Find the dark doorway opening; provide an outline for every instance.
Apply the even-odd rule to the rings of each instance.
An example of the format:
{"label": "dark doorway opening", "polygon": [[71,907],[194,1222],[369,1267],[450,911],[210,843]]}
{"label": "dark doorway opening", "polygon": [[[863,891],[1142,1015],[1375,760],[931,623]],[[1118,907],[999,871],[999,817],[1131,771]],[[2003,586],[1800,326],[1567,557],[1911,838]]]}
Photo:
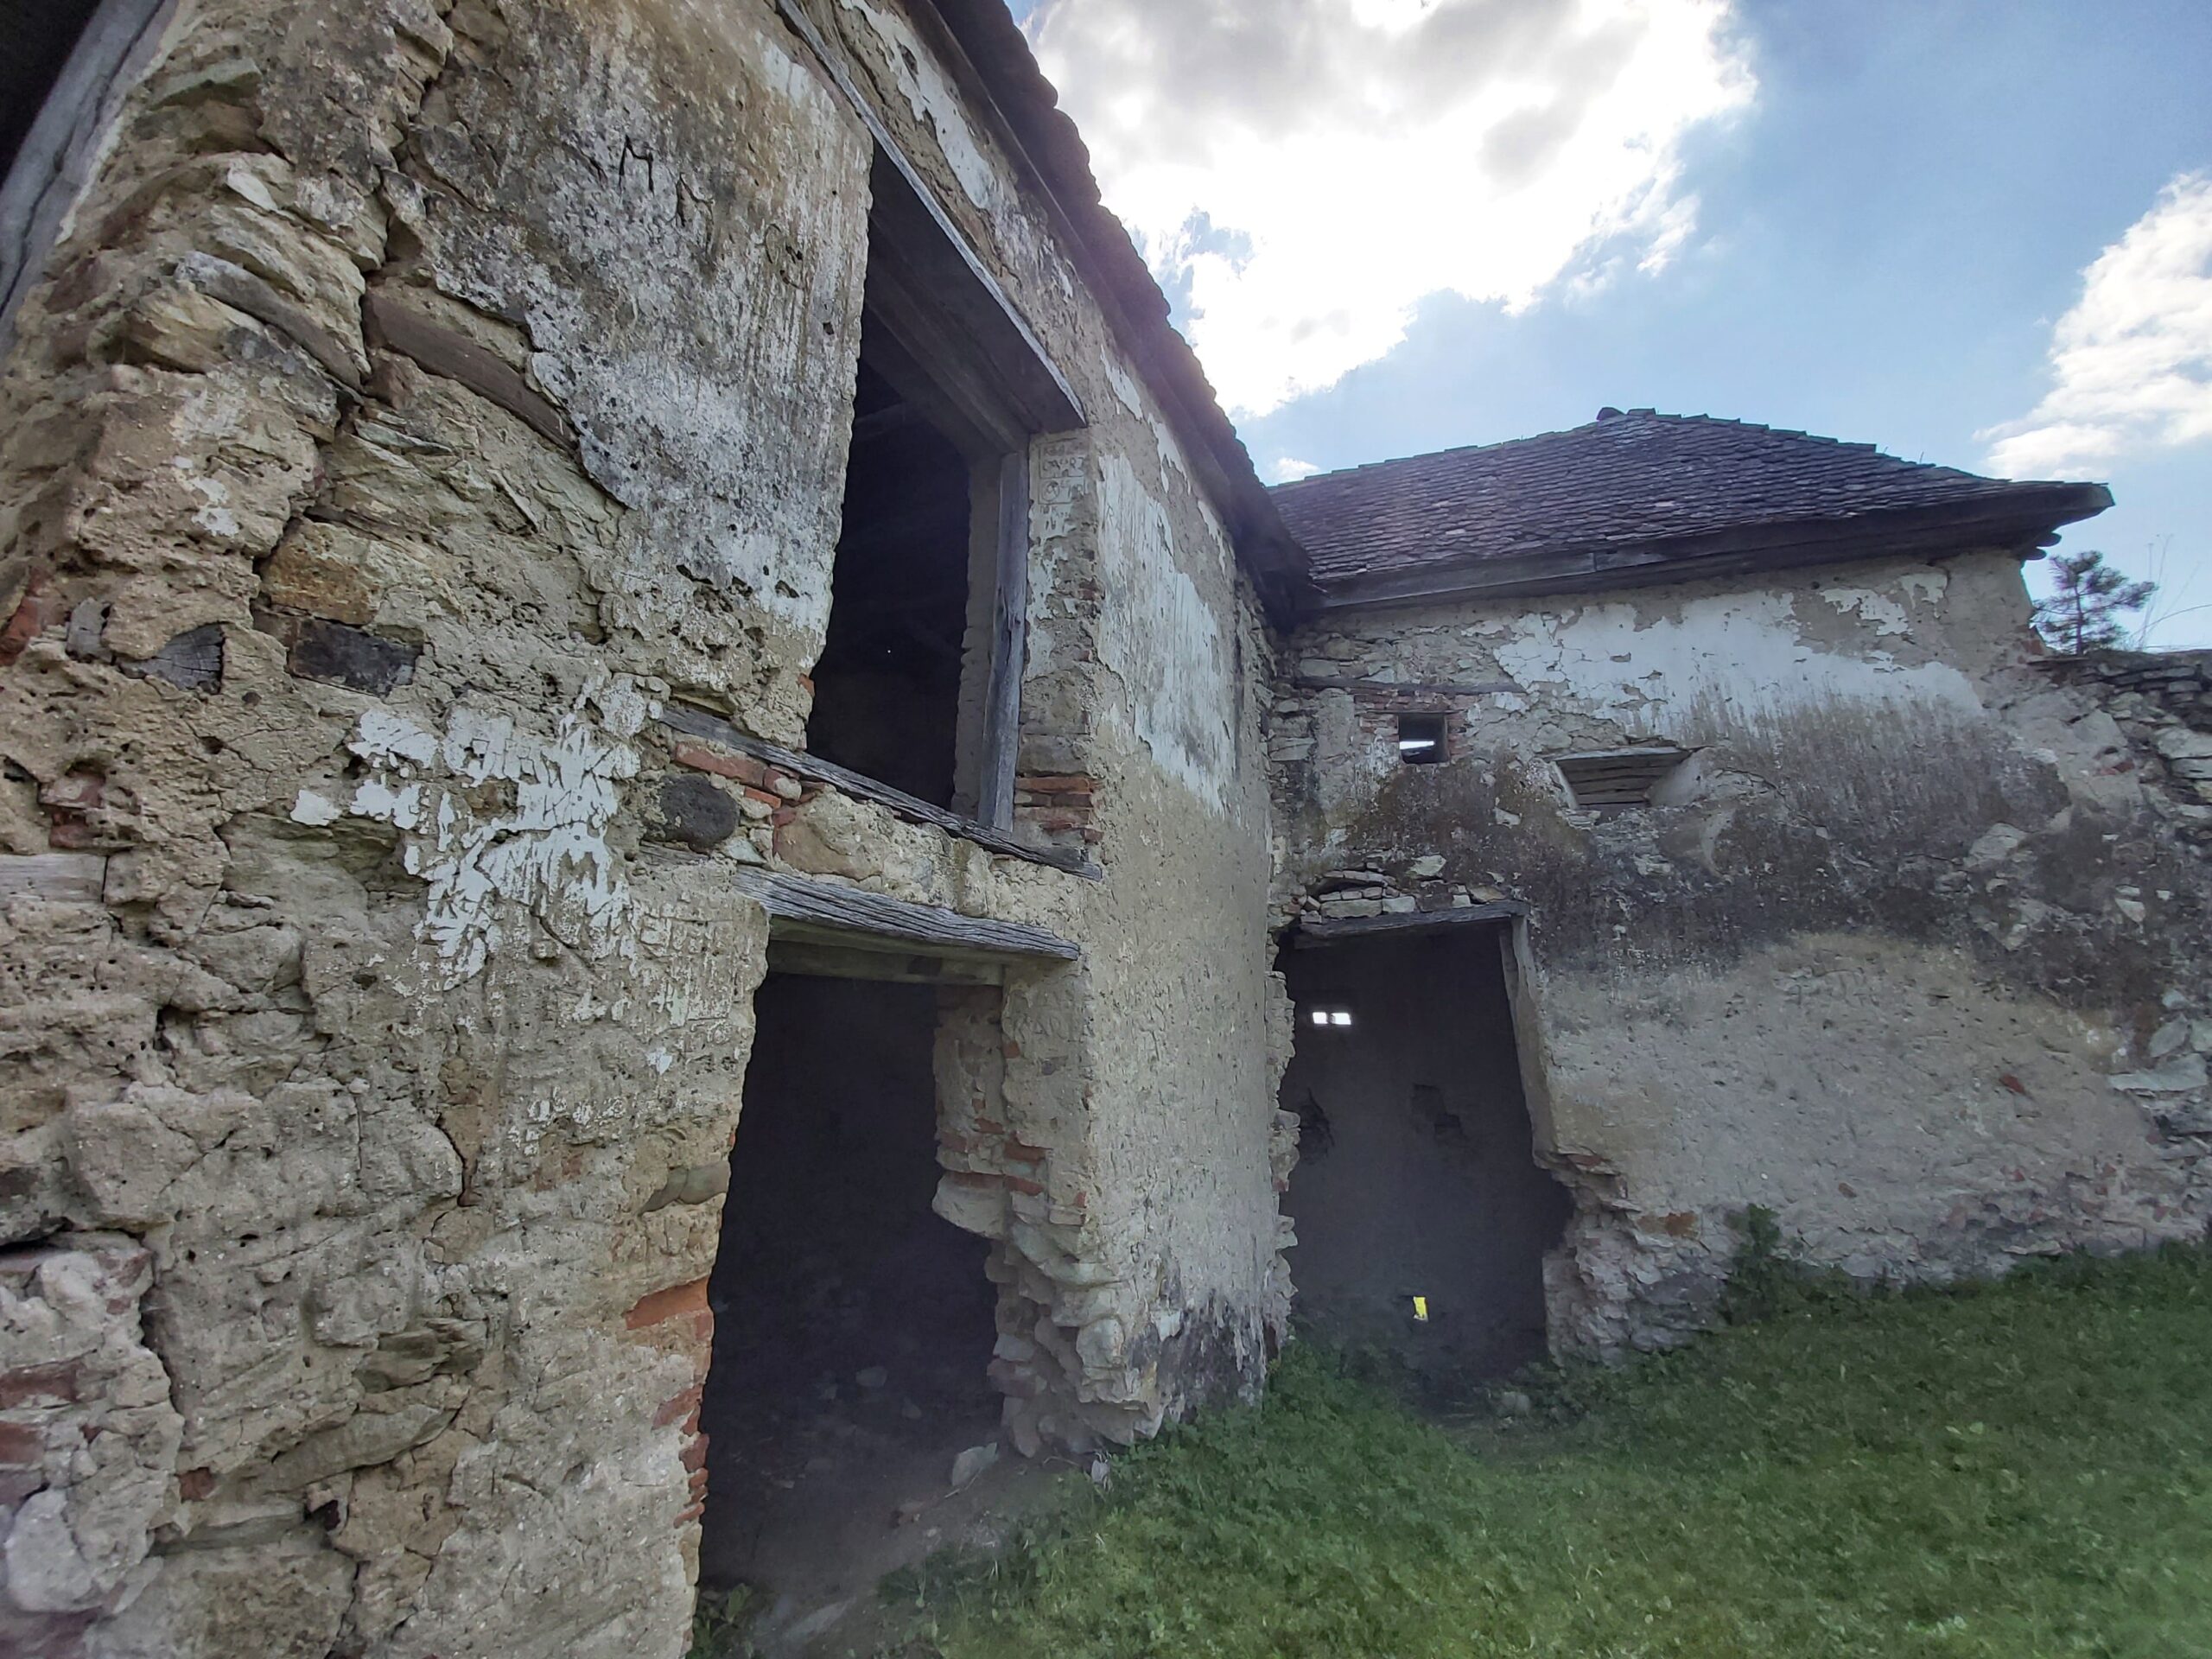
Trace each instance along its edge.
{"label": "dark doorway opening", "polygon": [[1545,1352],[1544,1254],[1559,1242],[1572,1206],[1567,1192],[1535,1162],[1506,975],[1507,927],[1477,924],[1293,950],[1283,962],[1299,1023],[1294,1056],[1282,1083],[1282,1105],[1301,1118],[1300,1150],[1284,1203],[1298,1233],[1293,1263],[1300,1321],[1324,1343],[1376,1357],[1429,1397],[1447,1400]]}
{"label": "dark doorway opening", "polygon": [[[832,604],[823,650],[813,671],[814,703],[807,736],[810,751],[936,805],[950,808],[958,798],[963,693],[970,678],[971,474],[963,453],[878,367],[880,327],[871,321],[863,334],[841,531],[833,571]],[[970,684],[970,699],[980,711],[982,690]]]}
{"label": "dark doorway opening", "polygon": [[710,1297],[717,1316],[701,1422],[709,1437],[709,1484],[702,1538],[702,1583],[709,1592],[749,1585],[761,1611],[783,1630],[858,1596],[883,1575],[921,1554],[930,1529],[923,1508],[944,1497],[959,1453],[997,1438],[1001,1400],[987,1376],[995,1336],[995,1289],[986,1276],[987,1242],[941,1219],[931,1209],[939,1175],[933,1056],[938,1015],[934,986],[770,974],[755,997],[756,1026]]}

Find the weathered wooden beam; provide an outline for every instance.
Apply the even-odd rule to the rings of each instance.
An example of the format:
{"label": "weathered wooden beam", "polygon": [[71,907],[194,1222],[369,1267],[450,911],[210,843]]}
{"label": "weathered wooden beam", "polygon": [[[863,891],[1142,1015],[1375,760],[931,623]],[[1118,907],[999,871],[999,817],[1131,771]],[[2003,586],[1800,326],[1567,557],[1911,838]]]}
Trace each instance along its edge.
{"label": "weathered wooden beam", "polygon": [[[995,369],[995,354],[1001,351],[963,324],[945,290],[961,281],[957,270],[933,283],[926,273],[909,271],[902,257],[877,261],[869,272],[863,315],[865,346],[871,368],[970,461],[985,461],[1027,443],[1033,417],[1022,412],[1017,397],[1003,392]],[[870,219],[870,235],[880,247],[897,249],[916,233],[899,237],[877,214]],[[903,195],[906,188],[893,171],[887,188]],[[888,172],[887,163],[878,161],[878,172]]]}
{"label": "weathered wooden beam", "polygon": [[1462,696],[1522,692],[1526,689],[1519,683],[1508,679],[1472,683],[1385,682],[1366,677],[1294,675],[1291,683],[1300,690],[1343,690],[1358,692],[1416,696]]}
{"label": "weathered wooden beam", "polygon": [[364,315],[371,343],[412,360],[425,370],[455,381],[509,411],[557,447],[570,452],[577,448],[575,432],[563,412],[529,385],[519,372],[487,349],[408,308],[385,289],[372,289],[364,299]]}
{"label": "weathered wooden beam", "polygon": [[177,272],[200,291],[259,321],[294,342],[348,392],[357,395],[362,391],[361,376],[346,346],[320,325],[303,308],[284,299],[268,283],[233,263],[203,253],[193,253],[179,262]]}
{"label": "weathered wooden beam", "polygon": [[1020,692],[1026,655],[1027,582],[1030,550],[1028,454],[1026,448],[1006,456],[1000,468],[991,659],[986,700],[982,772],[978,791],[979,817],[992,829],[1002,831],[1011,829],[1020,727]]}
{"label": "weathered wooden beam", "polygon": [[1078,960],[1081,947],[1038,926],[967,916],[942,907],[914,904],[839,883],[775,873],[740,869],[730,879],[734,886],[760,904],[771,918],[771,938],[911,956],[923,954],[991,959]]}
{"label": "weathered wooden beam", "polygon": [[103,895],[106,858],[102,855],[70,852],[51,852],[37,854],[0,855],[0,895],[25,893],[58,902],[99,902]]}
{"label": "weathered wooden beam", "polygon": [[1414,934],[1472,925],[1509,922],[1528,916],[1530,908],[1524,903],[1509,900],[1443,910],[1353,918],[1315,918],[1300,919],[1292,934],[1294,946],[1319,946],[1370,937]]}
{"label": "weathered wooden beam", "polygon": [[1674,745],[1654,745],[1646,747],[1620,748],[1596,751],[1581,751],[1548,757],[1556,764],[1591,766],[1637,762],[1649,764],[1662,762],[1670,764],[1686,758],[1689,752]]}
{"label": "weathered wooden beam", "polygon": [[1004,982],[1004,968],[1001,960],[931,954],[907,954],[886,949],[858,949],[847,944],[823,944],[791,937],[772,937],[766,952],[770,972],[802,976],[903,983],[999,985]]}
{"label": "weathered wooden beam", "polygon": [[1103,872],[1080,853],[1033,848],[990,826],[960,816],[838,765],[754,738],[722,718],[688,704],[672,702],[665,705],[658,718],[670,728],[713,741],[757,759],[796,778],[827,785],[855,797],[883,806],[902,819],[929,824],[995,852],[1056,868],[1090,880],[1103,880]]}
{"label": "weathered wooden beam", "polygon": [[[956,226],[874,107],[855,83],[843,64],[798,0],[778,0],[778,9],[788,27],[805,43],[831,83],[857,115],[904,189],[887,193],[880,169],[877,170],[873,219],[893,224],[915,212],[925,216],[945,250],[957,260],[957,274],[978,302],[969,308],[967,320],[975,331],[1000,338],[982,342],[990,349],[984,361],[995,364],[1033,432],[1070,430],[1086,423],[1081,400],[963,232]],[[954,296],[939,273],[932,273],[931,285],[941,301]]]}
{"label": "weathered wooden beam", "polygon": [[1158,402],[1202,493],[1220,513],[1272,623],[1287,629],[1313,605],[1314,592],[1304,554],[1284,524],[1190,346],[1170,322],[1168,304],[1121,222],[1099,202],[1089,154],[1003,0],[934,0],[907,9],[907,16],[1015,165],[1029,200],[1042,207],[1057,246],[1070,257],[1124,356]]}

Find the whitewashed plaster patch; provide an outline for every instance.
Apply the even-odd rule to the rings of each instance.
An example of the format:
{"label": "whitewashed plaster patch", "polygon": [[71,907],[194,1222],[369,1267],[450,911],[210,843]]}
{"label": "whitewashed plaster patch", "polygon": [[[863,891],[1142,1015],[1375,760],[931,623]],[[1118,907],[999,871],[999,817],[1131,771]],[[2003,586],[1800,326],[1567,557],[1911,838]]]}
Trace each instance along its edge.
{"label": "whitewashed plaster patch", "polygon": [[313,827],[326,826],[338,821],[346,811],[337,804],[314,791],[303,789],[299,793],[289,815],[293,822]]}
{"label": "whitewashed plaster patch", "polygon": [[890,54],[898,72],[898,92],[905,98],[916,119],[927,124],[935,133],[947,164],[969,200],[980,209],[992,210],[998,190],[998,177],[973,135],[958,94],[902,21],[892,17],[865,0],[842,0],[847,10],[859,13],[875,34],[893,48]]}
{"label": "whitewashed plaster patch", "polygon": [[1107,377],[1119,401],[1132,416],[1144,423],[1151,433],[1159,458],[1160,487],[1164,493],[1170,487],[1170,474],[1181,475],[1186,486],[1191,481],[1179,447],[1163,422],[1151,412],[1145,403],[1142,391],[1115,353],[1109,351],[1100,353]]}
{"label": "whitewashed plaster patch", "polygon": [[1905,635],[1910,625],[1904,606],[1889,595],[1865,588],[1824,588],[1819,590],[1821,598],[1840,611],[1856,614],[1872,626],[1878,635]]}
{"label": "whitewashed plaster patch", "polygon": [[[1235,771],[1234,739],[1229,718],[1237,702],[1218,620],[1191,578],[1175,562],[1173,537],[1166,511],[1122,455],[1109,454],[1101,476],[1099,543],[1106,599],[1101,617],[1099,658],[1124,682],[1131,728],[1164,770],[1217,812],[1225,810],[1226,784]],[[1117,712],[1110,702],[1102,713]]]}
{"label": "whitewashed plaster patch", "polygon": [[[629,896],[621,863],[605,839],[620,803],[620,783],[638,773],[638,753],[626,741],[641,731],[650,705],[625,679],[589,686],[550,737],[523,730],[508,718],[457,709],[441,737],[386,709],[367,710],[348,747],[376,771],[355,789],[351,813],[389,823],[402,833],[404,866],[428,885],[426,912],[416,936],[432,947],[441,988],[453,988],[479,972],[502,940],[501,906],[524,906],[561,942],[595,960],[621,947]],[[510,785],[511,804],[487,807],[483,785]]]}
{"label": "whitewashed plaster patch", "polygon": [[1543,687],[1553,706],[1611,720],[1638,735],[1684,736],[1702,711],[1717,711],[1732,722],[1752,728],[1796,709],[1840,700],[1919,702],[1977,714],[1982,706],[1968,677],[1947,662],[1903,664],[1880,652],[1871,656],[1831,652],[1802,636],[1788,594],[1759,593],[1705,596],[1685,601],[1674,614],[1650,615],[1649,604],[1624,601],[1516,619],[1510,635],[1494,646],[1499,668],[1525,687]]}

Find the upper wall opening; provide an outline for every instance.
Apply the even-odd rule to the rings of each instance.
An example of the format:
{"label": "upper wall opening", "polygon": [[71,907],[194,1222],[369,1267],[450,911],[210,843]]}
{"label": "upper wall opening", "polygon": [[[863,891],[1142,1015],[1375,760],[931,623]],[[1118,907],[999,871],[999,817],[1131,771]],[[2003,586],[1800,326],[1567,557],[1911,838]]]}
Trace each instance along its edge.
{"label": "upper wall opening", "polygon": [[933,205],[881,149],[873,169],[866,296],[841,531],[824,647],[816,664],[810,749],[918,799],[1002,830],[1009,824],[1026,636],[1029,446],[1033,436],[1083,423],[1071,392],[1002,294]]}
{"label": "upper wall opening", "polygon": [[870,338],[864,333],[829,629],[813,673],[817,689],[808,735],[811,751],[937,806],[975,805],[978,780],[959,776],[963,689],[976,715],[989,667],[987,640],[969,638],[970,580],[995,581],[989,567],[970,573],[971,485],[968,461],[915,404],[899,396],[873,363]]}
{"label": "upper wall opening", "polygon": [[1562,754],[1552,757],[1575,806],[1586,810],[1618,810],[1652,804],[1663,786],[1688,758],[1688,751],[1669,746],[1654,746]]}
{"label": "upper wall opening", "polygon": [[101,148],[105,127],[130,76],[149,54],[171,0],[22,0],[10,9],[8,33],[0,47],[0,353],[11,343],[15,312],[43,267],[65,217]]}

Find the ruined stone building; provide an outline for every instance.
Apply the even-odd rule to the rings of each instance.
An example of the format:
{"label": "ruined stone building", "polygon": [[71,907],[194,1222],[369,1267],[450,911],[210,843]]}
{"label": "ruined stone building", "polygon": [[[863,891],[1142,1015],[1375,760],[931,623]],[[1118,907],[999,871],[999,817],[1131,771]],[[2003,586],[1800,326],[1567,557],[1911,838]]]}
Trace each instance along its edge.
{"label": "ruined stone building", "polygon": [[1324,1334],[1386,1343],[1442,1384],[1554,1350],[1610,1351],[1670,1341],[1707,1317],[1745,1206],[1768,1205],[1808,1256],[1872,1277],[1996,1271],[2019,1255],[2198,1236],[2205,1225],[2212,685],[2203,658],[2037,661],[2018,567],[2101,489],[2000,483],[1764,428],[1613,410],[1576,431],[1262,488],[999,0],[113,0],[40,6],[4,70],[13,163],[0,196],[0,1649],[93,1656],[677,1655],[696,1586],[774,1554],[763,1527],[840,1445],[887,1470],[997,1433],[1021,1452],[1128,1442],[1202,1402],[1255,1391],[1299,1294]]}

